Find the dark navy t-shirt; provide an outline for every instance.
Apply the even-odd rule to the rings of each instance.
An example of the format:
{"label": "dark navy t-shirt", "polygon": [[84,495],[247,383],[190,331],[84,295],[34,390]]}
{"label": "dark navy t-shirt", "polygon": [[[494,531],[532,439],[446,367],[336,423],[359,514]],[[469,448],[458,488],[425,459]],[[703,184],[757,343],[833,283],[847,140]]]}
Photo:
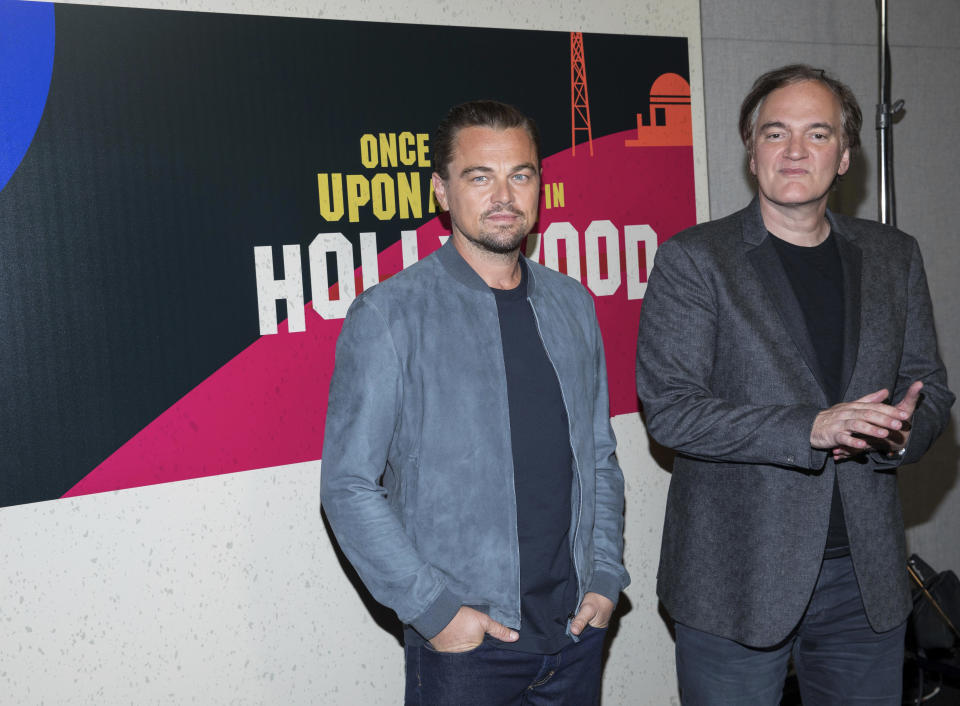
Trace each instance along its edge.
{"label": "dark navy t-shirt", "polygon": [[[842,367],[844,332],[844,293],[842,265],[836,243],[836,237],[831,233],[822,243],[814,247],[797,246],[771,235],[775,246],[804,316],[804,321],[813,343],[825,382],[825,390],[831,406],[841,401]],[[838,483],[835,478],[825,556],[832,558],[849,554],[848,541]]]}
{"label": "dark navy t-shirt", "polygon": [[520,563],[521,623],[518,642],[502,644],[505,648],[546,654],[555,653],[571,640],[565,635],[568,615],[576,608],[577,584],[571,557],[569,530],[571,522],[572,460],[567,415],[556,373],[542,343],[527,295],[527,266],[521,261],[523,272],[521,285],[512,290],[492,290],[497,300],[506,372],[517,510]]}

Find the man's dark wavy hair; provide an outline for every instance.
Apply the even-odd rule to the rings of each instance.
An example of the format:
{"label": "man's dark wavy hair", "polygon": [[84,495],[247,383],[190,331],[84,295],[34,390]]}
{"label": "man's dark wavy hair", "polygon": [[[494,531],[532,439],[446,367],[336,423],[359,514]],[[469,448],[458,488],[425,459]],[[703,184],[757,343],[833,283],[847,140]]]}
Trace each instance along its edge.
{"label": "man's dark wavy hair", "polygon": [[761,106],[769,94],[782,87],[802,81],[816,81],[827,87],[838,99],[841,109],[842,145],[854,154],[860,145],[860,131],[862,123],[862,113],[854,94],[847,85],[830,76],[823,70],[803,64],[792,64],[768,72],[758,77],[741,105],[739,123],[740,136],[750,156],[753,154],[756,122]]}
{"label": "man's dark wavy hair", "polygon": [[469,127],[487,127],[499,130],[505,130],[511,128],[523,128],[531,138],[535,148],[538,167],[540,162],[540,141],[539,132],[535,122],[512,105],[493,100],[476,100],[453,106],[440,123],[434,133],[432,146],[434,171],[445,181],[448,177],[448,167],[453,158],[453,151],[456,137],[459,130]]}

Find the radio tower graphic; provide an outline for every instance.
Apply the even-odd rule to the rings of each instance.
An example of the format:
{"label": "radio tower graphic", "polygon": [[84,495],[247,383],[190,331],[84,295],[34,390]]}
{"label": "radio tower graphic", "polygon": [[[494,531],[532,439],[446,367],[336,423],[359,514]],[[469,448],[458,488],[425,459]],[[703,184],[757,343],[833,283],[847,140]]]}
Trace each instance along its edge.
{"label": "radio tower graphic", "polygon": [[577,136],[578,131],[586,131],[588,144],[591,158],[594,155],[587,83],[582,32],[570,32],[571,79],[571,118],[572,140],[572,155],[576,156]]}

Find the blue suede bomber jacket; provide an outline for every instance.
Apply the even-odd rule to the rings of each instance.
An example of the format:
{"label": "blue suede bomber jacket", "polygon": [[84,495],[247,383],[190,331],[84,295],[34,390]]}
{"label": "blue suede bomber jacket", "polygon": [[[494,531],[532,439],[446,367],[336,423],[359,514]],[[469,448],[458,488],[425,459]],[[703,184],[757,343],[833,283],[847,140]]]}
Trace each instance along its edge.
{"label": "blue suede bomber jacket", "polygon": [[[349,311],[337,344],[336,363],[329,394],[321,476],[321,502],[337,539],[372,595],[428,640],[442,630],[463,604],[476,607],[510,628],[521,629],[519,549],[507,391],[498,314],[494,295],[449,242],[430,256],[357,297]],[[578,601],[590,590],[614,600],[630,580],[623,566],[623,478],[615,454],[615,438],[611,427],[603,345],[590,294],[575,280],[529,261],[528,296],[546,351],[557,373],[568,416],[574,469],[571,493],[571,550],[578,581]]]}

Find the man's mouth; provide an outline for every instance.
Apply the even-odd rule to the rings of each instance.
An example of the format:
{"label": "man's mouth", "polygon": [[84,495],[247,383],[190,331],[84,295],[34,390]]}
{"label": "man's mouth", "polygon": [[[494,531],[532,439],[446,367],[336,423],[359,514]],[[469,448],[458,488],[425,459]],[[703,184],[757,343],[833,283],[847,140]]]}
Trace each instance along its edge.
{"label": "man's mouth", "polygon": [[522,217],[522,213],[516,211],[506,210],[499,210],[491,212],[484,215],[484,220],[491,220],[496,221],[500,220],[507,221],[511,221],[516,219]]}

